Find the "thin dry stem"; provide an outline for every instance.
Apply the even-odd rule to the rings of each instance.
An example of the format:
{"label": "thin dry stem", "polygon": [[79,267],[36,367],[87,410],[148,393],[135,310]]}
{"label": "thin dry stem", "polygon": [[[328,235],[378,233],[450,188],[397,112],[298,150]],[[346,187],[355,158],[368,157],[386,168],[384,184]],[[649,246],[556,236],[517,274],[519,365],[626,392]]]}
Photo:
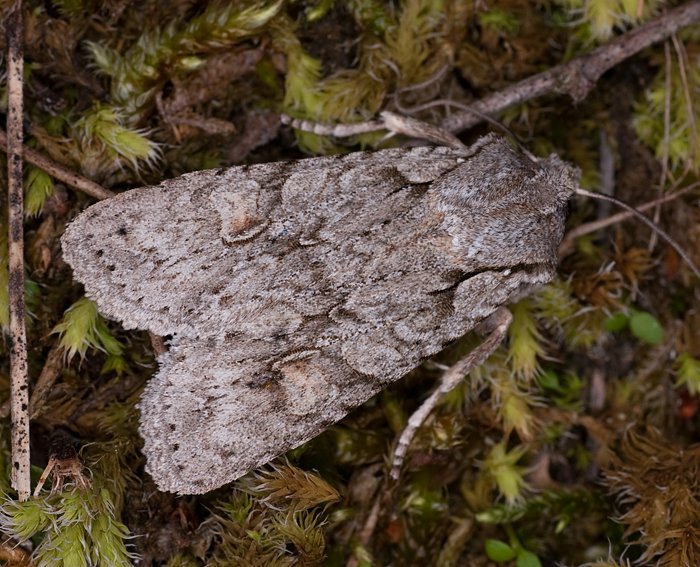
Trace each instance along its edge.
{"label": "thin dry stem", "polygon": [[[671,113],[672,65],[669,42],[667,40],[664,44],[665,69],[664,90],[664,133],[662,145],[662,151],[661,170],[658,190],[659,196],[663,195],[663,191],[668,173],[669,150]],[[659,204],[654,208],[653,219],[654,224],[659,224],[661,209]],[[649,253],[653,250],[656,244],[657,236],[653,231],[648,247]]]}
{"label": "thin dry stem", "polygon": [[31,561],[31,554],[18,545],[16,541],[7,540],[0,543],[0,564],[16,567],[30,567],[35,564]]}
{"label": "thin dry stem", "polygon": [[11,343],[10,353],[11,373],[11,397],[12,461],[11,482],[17,493],[20,501],[27,501],[30,495],[30,463],[28,399],[28,378],[25,317],[24,274],[23,208],[22,157],[23,125],[23,61],[21,0],[16,0],[6,21],[6,28],[8,51],[8,114],[7,118],[8,132],[8,206],[9,308]]}
{"label": "thin dry stem", "polygon": [[469,106],[477,112],[468,112],[458,113],[445,118],[440,126],[454,133],[465,130],[481,122],[482,118],[476,113],[493,115],[510,107],[547,94],[567,94],[576,102],[583,100],[605,72],[645,48],[672,35],[679,30],[700,20],[700,0],[696,0],[684,4],[662,16],[623,35],[596,49],[590,53],[526,79],[488,96]]}
{"label": "thin dry stem", "polygon": [[[88,179],[49,158],[41,153],[33,149],[26,146],[22,146],[23,155],[27,162],[43,170],[56,179],[99,200],[103,200],[115,196],[115,193]],[[0,149],[7,151],[7,134],[0,128]]]}
{"label": "thin dry stem", "polygon": [[[375,496],[373,505],[358,536],[359,543],[365,547],[368,547],[373,537],[380,517],[380,513],[383,507],[386,507],[386,498],[389,492],[385,490],[380,490]],[[357,556],[352,555],[346,563],[346,567],[357,567],[359,563]]]}
{"label": "thin dry stem", "polygon": [[30,403],[30,418],[34,419],[41,414],[47,398],[53,385],[63,369],[63,351],[57,342],[51,349],[48,354],[40,375],[33,390]]}
{"label": "thin dry stem", "polygon": [[700,158],[700,139],[694,113],[693,101],[688,80],[686,67],[687,63],[687,54],[684,47],[679,41],[675,33],[671,38],[678,58],[679,66],[679,72],[683,89],[683,93],[686,105],[686,110],[687,118],[691,133],[692,152],[696,158]]}

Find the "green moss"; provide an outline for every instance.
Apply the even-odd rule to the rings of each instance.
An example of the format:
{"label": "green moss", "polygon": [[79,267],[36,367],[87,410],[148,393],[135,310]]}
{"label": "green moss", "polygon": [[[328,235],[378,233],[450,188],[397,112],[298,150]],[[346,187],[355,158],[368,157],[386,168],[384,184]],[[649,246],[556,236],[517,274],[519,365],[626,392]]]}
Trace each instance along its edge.
{"label": "green moss", "polygon": [[[156,368],[146,335],[115,331],[77,291],[59,254],[61,228],[90,200],[30,166],[25,171],[29,364],[32,384],[44,369],[46,355],[57,340],[67,356],[41,414],[35,417],[35,453],[45,452],[43,433],[64,426],[89,446],[82,453],[93,487],[50,495],[19,506],[2,474],[4,523],[16,538],[31,538],[44,563],[85,564],[103,552],[111,565],[129,561],[132,548],[154,553],[166,565],[345,565],[351,556],[360,565],[414,564],[483,565],[489,560],[486,541],[499,541],[531,560],[575,565],[624,552],[624,530],[649,556],[672,557],[658,542],[679,534],[626,513],[651,508],[668,495],[639,489],[637,481],[654,463],[653,451],[622,448],[623,433],[642,421],[659,425],[658,438],[644,433],[642,445],[692,454],[697,438],[698,365],[696,284],[662,246],[647,252],[646,235],[629,223],[580,239],[561,267],[561,278],[511,308],[515,318],[506,343],[447,396],[417,434],[399,482],[388,481],[390,448],[411,414],[434,388],[444,369],[469,351],[482,337],[467,337],[289,456],[210,495],[175,499],[154,491],[137,445],[139,391]],[[249,162],[299,158],[299,150],[321,155],[402,143],[379,132],[342,140],[280,129],[259,114],[282,111],[299,118],[343,124],[371,120],[379,110],[412,108],[444,97],[468,103],[585,52],[608,37],[654,16],[661,2],[554,0],[534,4],[505,0],[475,4],[452,0],[312,0],[230,3],[144,0],[136,10],[130,3],[62,1],[27,3],[25,113],[28,144],[56,161],[118,192],[196,169],[227,166],[234,159]],[[574,108],[565,96],[532,100],[504,112],[502,118],[537,156],[556,153],[582,167],[585,187],[598,188],[601,155],[615,159],[616,195],[635,203],[656,197],[662,159],[668,154],[668,186],[693,179],[699,162],[694,130],[698,117],[697,30],[677,34],[686,55],[681,58],[671,44],[670,91],[666,92],[666,61],[663,45],[654,46],[606,75],[589,97]],[[691,252],[699,246],[694,204],[690,199],[665,206],[660,220]],[[698,493],[687,465],[667,458],[676,486],[668,510],[688,510]],[[0,326],[7,332],[7,237],[0,239]],[[663,322],[663,340],[630,329],[633,309]],[[638,499],[612,507],[596,470],[614,471],[613,491]],[[572,203],[571,227],[597,218],[596,206]],[[214,118],[232,126],[224,135],[184,124]],[[255,60],[241,75],[225,66],[245,52]],[[449,112],[440,105],[416,116],[437,123]],[[7,353],[0,369],[0,392],[9,392]],[[6,109],[6,79],[0,75],[0,109]],[[610,327],[610,316],[624,313],[624,328]],[[5,433],[1,452],[6,473],[9,458]],[[481,127],[463,134],[467,143],[486,130]],[[592,408],[587,397],[594,388],[601,405]],[[166,541],[156,552],[143,542]]]}
{"label": "green moss", "polygon": [[120,356],[124,349],[119,342],[109,331],[104,321],[98,313],[95,303],[83,297],[75,303],[65,312],[63,321],[56,326],[53,332],[60,335],[60,346],[65,350],[69,360],[78,354],[82,360],[89,349],[96,349],[101,350],[112,356]]}

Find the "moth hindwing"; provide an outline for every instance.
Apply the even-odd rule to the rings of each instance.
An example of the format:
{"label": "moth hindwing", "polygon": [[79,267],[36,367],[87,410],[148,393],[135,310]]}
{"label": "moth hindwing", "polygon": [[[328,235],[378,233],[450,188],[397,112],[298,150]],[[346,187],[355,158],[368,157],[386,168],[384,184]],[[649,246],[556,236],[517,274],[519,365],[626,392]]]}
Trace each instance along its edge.
{"label": "moth hindwing", "polygon": [[159,358],[160,369],[145,390],[141,404],[141,425],[148,470],[161,489],[181,493],[203,493],[226,483],[311,438],[472,328],[495,310],[554,278],[567,201],[577,185],[578,171],[555,156],[536,162],[516,151],[505,140],[489,134],[468,149],[430,148],[396,149],[190,173],[157,186],[133,190],[91,206],[69,226],[63,238],[64,256],[102,313],[126,326],[173,337],[168,352]]}

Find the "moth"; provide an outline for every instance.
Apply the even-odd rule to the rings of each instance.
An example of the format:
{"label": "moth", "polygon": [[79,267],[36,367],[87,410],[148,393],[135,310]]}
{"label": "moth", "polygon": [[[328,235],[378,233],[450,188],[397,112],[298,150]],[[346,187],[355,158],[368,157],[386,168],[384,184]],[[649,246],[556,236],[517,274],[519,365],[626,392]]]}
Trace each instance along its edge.
{"label": "moth", "polygon": [[536,161],[492,133],[469,147],[431,147],[403,148],[193,172],[152,187],[135,189],[89,207],[69,225],[62,240],[64,257],[102,313],[125,326],[171,337],[168,352],[158,358],[159,369],[145,389],[140,406],[147,470],[161,489],[179,493],[203,493],[227,483],[312,438],[453,341],[473,329],[500,308],[554,279],[568,202],[578,186],[579,170],[554,155]]}

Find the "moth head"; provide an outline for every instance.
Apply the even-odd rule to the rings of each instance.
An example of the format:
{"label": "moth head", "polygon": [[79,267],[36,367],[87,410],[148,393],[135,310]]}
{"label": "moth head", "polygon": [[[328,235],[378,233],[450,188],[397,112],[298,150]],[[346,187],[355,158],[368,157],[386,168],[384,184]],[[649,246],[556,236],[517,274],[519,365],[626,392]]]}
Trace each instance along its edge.
{"label": "moth head", "polygon": [[544,213],[551,213],[564,207],[576,190],[580,174],[579,169],[565,162],[555,155],[542,159],[537,159],[514,147],[505,139],[493,134],[480,139],[471,149],[471,155],[460,165],[434,182],[433,189],[445,208],[466,208],[488,210],[510,206],[529,205]]}
{"label": "moth head", "polygon": [[552,154],[546,158],[537,161],[539,171],[531,181],[534,185],[533,190],[537,192],[531,197],[539,198],[542,205],[541,210],[547,212],[565,206],[578,188],[581,174],[579,168],[564,161],[557,155]]}

